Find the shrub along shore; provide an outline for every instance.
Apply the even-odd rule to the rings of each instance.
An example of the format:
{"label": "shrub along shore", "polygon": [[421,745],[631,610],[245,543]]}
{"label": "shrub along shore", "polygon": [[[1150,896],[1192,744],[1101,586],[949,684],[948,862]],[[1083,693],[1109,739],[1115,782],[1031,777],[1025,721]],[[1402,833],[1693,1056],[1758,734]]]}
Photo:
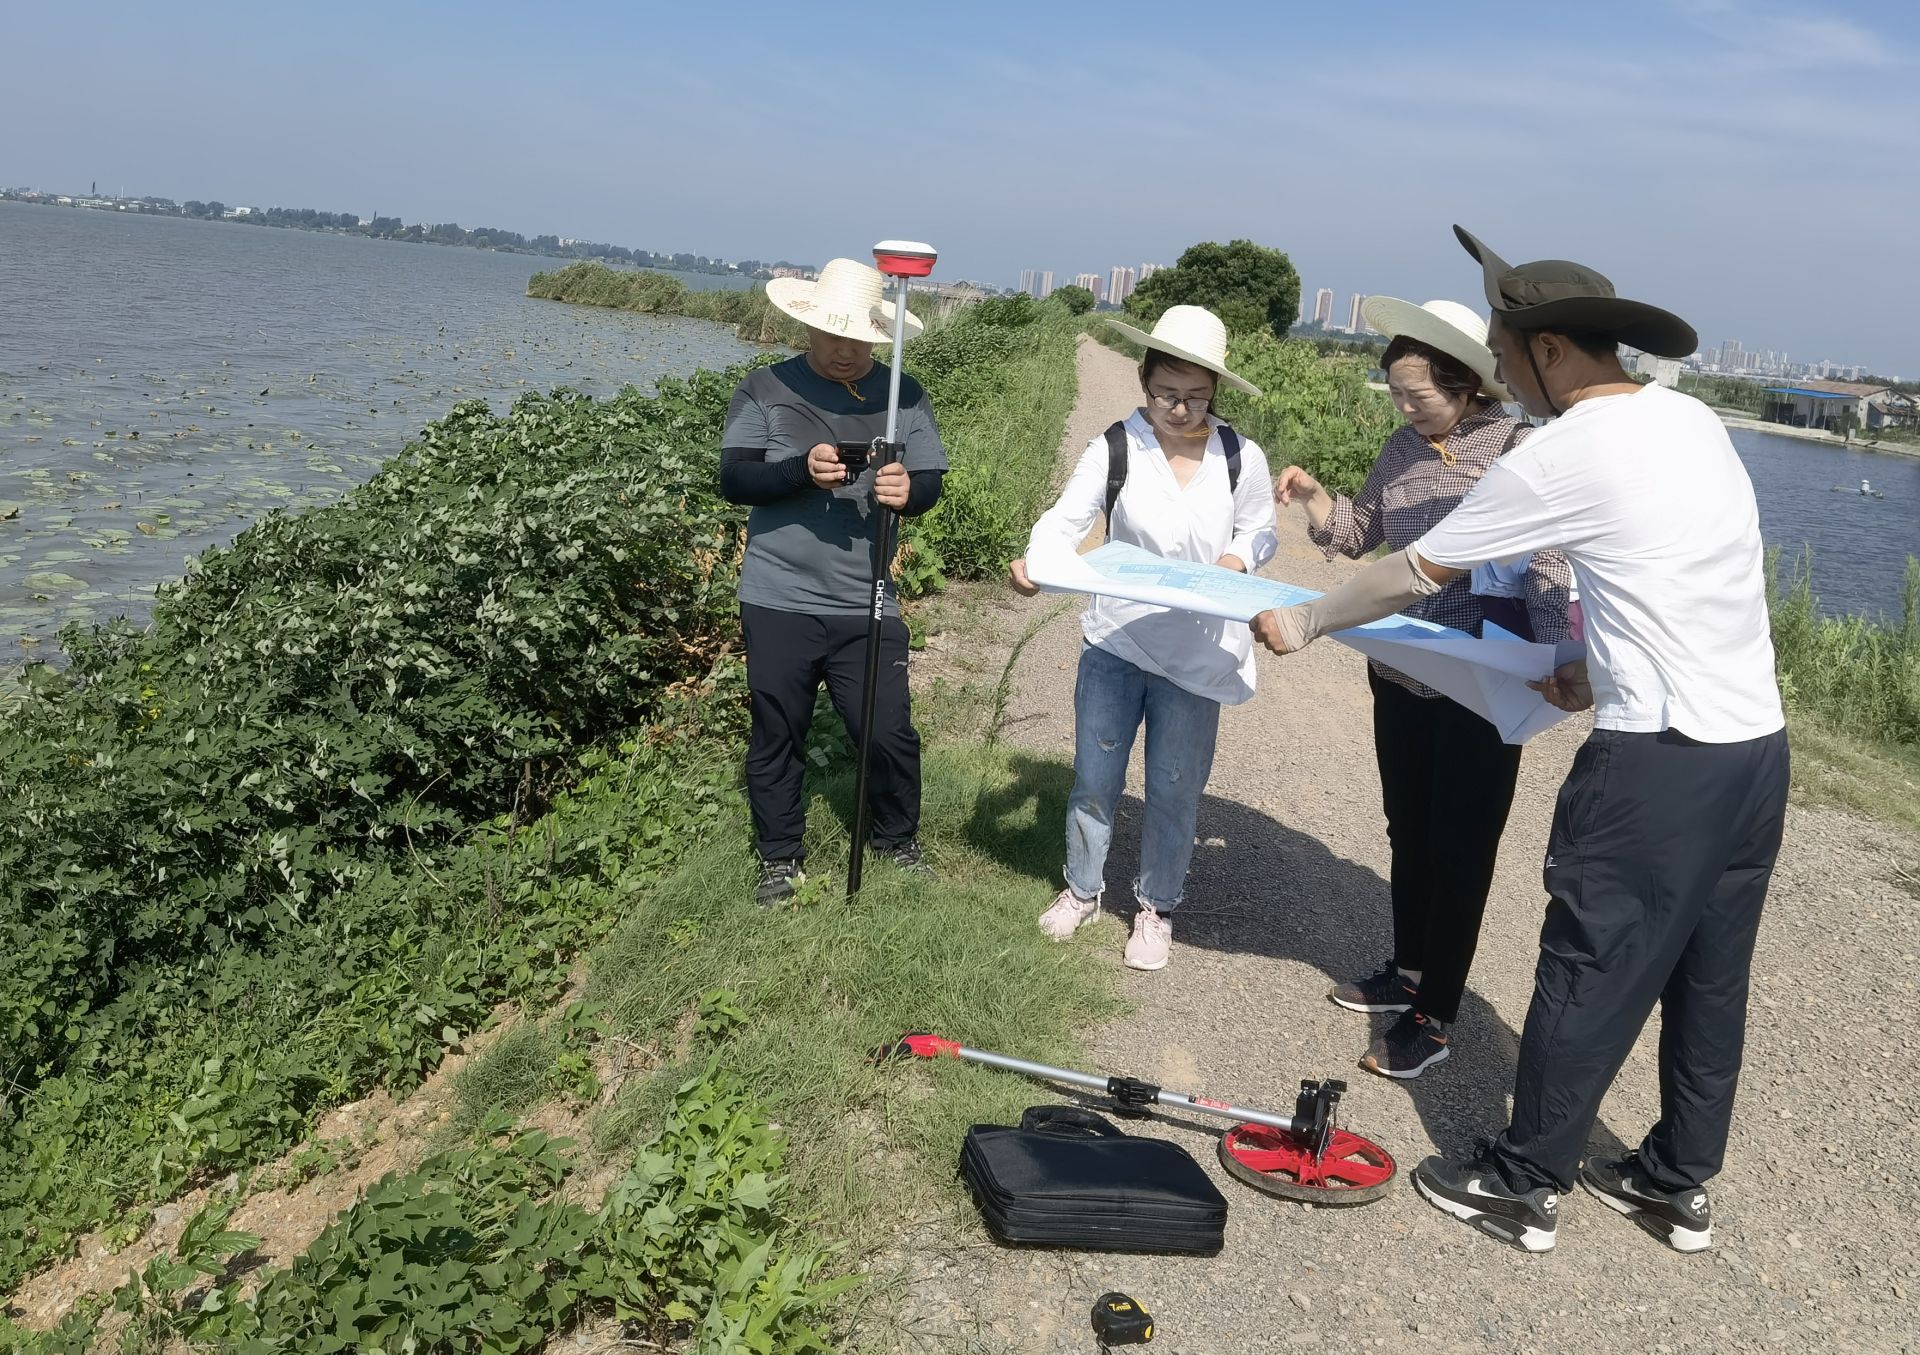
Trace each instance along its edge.
{"label": "shrub along shore", "polygon": [[536,273],[528,283],[527,296],[650,314],[676,315],[730,324],[744,341],[797,347],[805,342],[805,327],[769,304],[763,287],[692,289],[672,275],[643,269],[615,269],[600,263],[577,262],[555,272]]}

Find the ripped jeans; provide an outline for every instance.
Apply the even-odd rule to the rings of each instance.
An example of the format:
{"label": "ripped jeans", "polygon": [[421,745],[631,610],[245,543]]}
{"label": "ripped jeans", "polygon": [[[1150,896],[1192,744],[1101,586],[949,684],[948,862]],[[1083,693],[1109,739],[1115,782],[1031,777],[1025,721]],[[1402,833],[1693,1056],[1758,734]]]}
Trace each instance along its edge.
{"label": "ripped jeans", "polygon": [[1193,850],[1198,803],[1210,775],[1221,707],[1100,648],[1083,646],[1075,690],[1076,739],[1075,778],[1066,814],[1067,883],[1082,899],[1098,897],[1104,885],[1104,867],[1112,836],[1115,807],[1124,791],[1132,745],[1143,718],[1146,728],[1145,817],[1135,898],[1163,915],[1179,907]]}

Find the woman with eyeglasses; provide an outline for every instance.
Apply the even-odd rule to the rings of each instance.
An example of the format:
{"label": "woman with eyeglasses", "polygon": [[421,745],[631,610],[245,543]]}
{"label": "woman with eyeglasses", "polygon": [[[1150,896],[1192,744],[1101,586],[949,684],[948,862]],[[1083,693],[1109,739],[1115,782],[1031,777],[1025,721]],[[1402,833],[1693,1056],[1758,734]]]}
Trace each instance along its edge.
{"label": "woman with eyeglasses", "polygon": [[[1062,942],[1099,914],[1114,820],[1136,734],[1145,724],[1145,812],[1134,893],[1138,905],[1123,960],[1136,970],[1160,970],[1170,961],[1172,915],[1181,903],[1193,849],[1198,802],[1210,775],[1221,707],[1249,700],[1256,682],[1250,632],[1241,624],[1118,599],[1095,597],[1081,619],[1084,639],[1075,691],[1075,780],[1067,808],[1065,886],[1038,920],[1045,934]],[[1145,402],[1090,443],[1055,505],[1033,526],[1028,552],[1050,545],[1076,551],[1104,511],[1108,537],[1170,559],[1197,561],[1250,573],[1276,551],[1270,473],[1263,452],[1210,413],[1220,380],[1257,396],[1260,391],[1226,369],[1227,333],[1222,321],[1202,307],[1170,307],[1147,334],[1114,320],[1112,327],[1147,349],[1139,371]],[[1022,558],[1011,565],[1011,585],[1022,594],[1035,594]]]}
{"label": "woman with eyeglasses", "polygon": [[[1480,716],[1398,671],[1370,661],[1376,755],[1391,851],[1392,954],[1375,973],[1333,986],[1329,999],[1352,1012],[1396,1014],[1360,1061],[1363,1069],[1407,1080],[1447,1057],[1516,784],[1521,753]],[[1485,323],[1471,308],[1446,300],[1421,305],[1376,295],[1363,306],[1367,322],[1390,340],[1382,359],[1390,395],[1407,423],[1388,437],[1362,489],[1353,497],[1329,492],[1298,465],[1283,469],[1277,487],[1278,503],[1303,503],[1311,540],[1326,552],[1361,559],[1383,546],[1402,551],[1453,511],[1491,465],[1532,431],[1503,408],[1509,393],[1497,378]],[[1489,621],[1525,639],[1552,644],[1567,635],[1571,570],[1564,556],[1552,550],[1461,578],[1406,612],[1481,637]]]}

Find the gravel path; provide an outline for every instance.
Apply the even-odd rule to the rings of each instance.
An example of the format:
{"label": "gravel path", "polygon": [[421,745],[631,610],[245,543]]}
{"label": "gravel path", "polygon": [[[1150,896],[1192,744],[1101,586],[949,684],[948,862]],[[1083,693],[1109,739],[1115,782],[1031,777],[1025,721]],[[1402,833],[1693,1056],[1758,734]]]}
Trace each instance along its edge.
{"label": "gravel path", "polygon": [[[1193,1355],[1294,1349],[1412,1351],[1920,1351],[1916,1149],[1916,900],[1892,881],[1915,847],[1893,829],[1839,813],[1794,808],[1756,959],[1747,1067],[1727,1168],[1714,1184],[1717,1249],[1701,1257],[1677,1257],[1580,1192],[1566,1198],[1558,1250],[1541,1258],[1514,1253],[1438,1214],[1415,1195],[1404,1172],[1431,1150],[1459,1151],[1503,1125],[1544,900],[1538,870],[1556,789],[1585,730],[1574,720],[1530,743],[1452,1059],[1409,1085],[1374,1078],[1354,1066],[1370,1037],[1369,1018],[1338,1010],[1323,997],[1330,979],[1371,970],[1388,946],[1387,847],[1374,767],[1363,659],[1330,642],[1282,662],[1263,655],[1258,698],[1225,714],[1171,967],[1155,975],[1121,971],[1135,1014],[1090,1036],[1094,1066],[1250,1104],[1286,1109],[1301,1076],[1347,1077],[1346,1122],[1397,1155],[1403,1176],[1388,1200],[1346,1212],[1279,1203],[1223,1178],[1210,1133],[1156,1119],[1144,1130],[1180,1140],[1218,1177],[1231,1205],[1227,1249],[1202,1260],[1005,1250],[990,1243],[971,1216],[926,1221],[902,1256],[914,1256],[900,1348],[989,1352],[1092,1350],[1087,1313],[1097,1293],[1121,1288],[1156,1314],[1155,1350]],[[1045,619],[1015,664],[1001,738],[1054,762],[1070,760],[1079,611],[1046,597],[993,603],[977,654]],[[1062,442],[1067,461],[1138,397],[1131,364],[1103,346],[1082,342],[1079,401]],[[1655,1019],[1617,1081],[1591,1138],[1595,1150],[1635,1143],[1657,1112]],[[1273,575],[1324,589],[1353,566],[1320,560],[1297,509],[1283,514]],[[1137,763],[1109,867],[1109,898],[1128,911],[1141,782]],[[1120,958],[1124,924],[1108,917],[1074,939]]]}

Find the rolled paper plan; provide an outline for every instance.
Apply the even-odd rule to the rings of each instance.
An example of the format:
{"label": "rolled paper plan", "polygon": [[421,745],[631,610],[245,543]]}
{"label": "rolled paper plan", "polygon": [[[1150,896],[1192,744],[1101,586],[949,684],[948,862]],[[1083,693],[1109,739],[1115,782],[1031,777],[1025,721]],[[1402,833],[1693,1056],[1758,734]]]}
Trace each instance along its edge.
{"label": "rolled paper plan", "polygon": [[[1525,684],[1551,675],[1556,667],[1556,646],[1525,642],[1491,625],[1483,639],[1427,621],[1398,614],[1328,636],[1454,699],[1493,724],[1505,742],[1519,745],[1568,716],[1550,704]],[[1066,550],[1037,550],[1025,560],[1029,581],[1046,591],[1097,594],[1247,623],[1263,611],[1310,601],[1321,595],[1305,588],[1212,565],[1163,558],[1126,543],[1110,542],[1082,556]]]}

